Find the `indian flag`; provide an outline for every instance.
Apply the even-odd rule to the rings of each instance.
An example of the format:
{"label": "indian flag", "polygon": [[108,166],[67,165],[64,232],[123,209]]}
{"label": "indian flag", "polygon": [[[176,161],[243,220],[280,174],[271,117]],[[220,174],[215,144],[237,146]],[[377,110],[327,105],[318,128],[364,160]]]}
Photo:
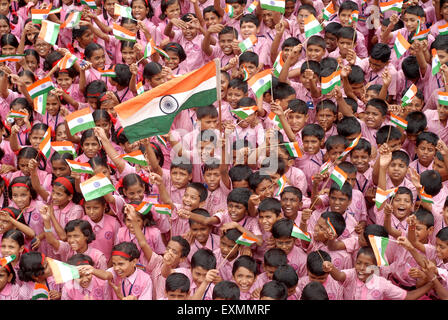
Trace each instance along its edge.
{"label": "indian flag", "polygon": [[246,66],[244,64],[242,67],[243,71],[242,69],[243,73],[243,81],[247,81],[249,78],[249,74],[250,74]]}
{"label": "indian flag", "polygon": [[113,185],[109,179],[104,175],[104,174],[100,173],[85,181],[80,184],[80,188],[86,202],[103,196],[111,192],[117,191]]}
{"label": "indian flag", "polygon": [[413,41],[418,40],[423,40],[427,38],[430,33],[430,29],[425,29],[427,30],[423,30],[417,33],[413,36],[411,40]]}
{"label": "indian flag", "polygon": [[336,166],[332,172],[330,176],[332,180],[336,182],[339,186],[341,189],[347,179],[347,174],[341,169],[337,166]]}
{"label": "indian flag", "polygon": [[0,259],[0,263],[1,267],[7,266],[6,265],[14,260],[15,260],[16,256],[15,255],[11,255]]}
{"label": "indian flag", "polygon": [[448,105],[448,93],[446,92],[438,91],[438,103],[441,105]]}
{"label": "indian flag", "polygon": [[35,82],[27,87],[27,90],[32,99],[33,99],[41,95],[50,91],[55,88],[50,77],[46,77],[42,79]]}
{"label": "indian flag", "polygon": [[274,113],[275,112],[271,112],[268,114],[268,118],[275,123],[275,125],[281,129],[283,129],[283,125],[281,123],[279,116]]}
{"label": "indian flag", "polygon": [[84,163],[73,161],[74,160],[65,159],[71,170],[71,171],[79,173],[84,173],[93,175],[95,174],[92,168],[89,163]]}
{"label": "indian flag", "polygon": [[23,54],[16,54],[14,55],[0,55],[0,62],[19,62],[23,59],[25,55]]}
{"label": "indian flag", "polygon": [[255,11],[258,4],[258,1],[253,1],[247,9],[248,14],[249,13],[253,13]]}
{"label": "indian flag", "polygon": [[311,242],[311,237],[309,233],[305,232],[304,232],[294,223],[291,235],[292,236],[299,239],[309,242]]}
{"label": "indian flag", "polygon": [[397,58],[399,58],[409,49],[410,45],[408,41],[402,36],[400,32],[398,32],[394,45],[394,48]]}
{"label": "indian flag", "polygon": [[170,56],[163,50],[160,48],[156,46],[154,48],[157,53],[159,53],[159,55],[167,59],[168,60],[170,60]]}
{"label": "indian flag", "polygon": [[258,106],[249,106],[251,107],[246,107],[230,110],[233,113],[242,119],[246,119],[247,118],[253,114],[258,110]]}
{"label": "indian flag", "polygon": [[402,129],[406,130],[407,126],[407,122],[406,120],[401,118],[401,117],[394,115],[396,114],[391,114],[390,119],[391,122],[397,126],[401,127]]}
{"label": "indian flag", "polygon": [[229,5],[231,4],[226,4],[225,11],[225,12],[229,17],[230,18],[234,18],[234,10],[233,6]]}
{"label": "indian flag", "polygon": [[395,188],[387,190],[382,190],[381,188],[377,188],[375,198],[375,204],[378,209],[379,209],[384,202],[388,199],[394,196],[398,189],[399,188]]}
{"label": "indian flag", "polygon": [[116,38],[120,40],[131,41],[136,41],[136,33],[134,33],[127,29],[119,25],[114,23],[113,26],[113,34],[115,37]]}
{"label": "indian flag", "polygon": [[321,25],[318,21],[314,16],[315,15],[310,14],[304,21],[305,25],[304,27],[305,33],[305,37],[308,38],[312,36],[313,35],[320,33],[323,29]]}
{"label": "indian flag", "polygon": [[440,26],[438,26],[439,35],[448,35],[448,23],[445,24]]}
{"label": "indian flag", "polygon": [[68,125],[71,134],[73,135],[79,132],[86,130],[90,128],[94,128],[95,124],[90,108],[86,108],[79,110],[72,113],[66,116],[65,119]]}
{"label": "indian flag", "polygon": [[58,65],[60,70],[68,69],[73,66],[73,65],[78,59],[75,55],[71,54],[66,54],[63,58],[58,61],[57,65]]}
{"label": "indian flag", "polygon": [[359,13],[359,11],[358,10],[354,10],[353,12],[352,10],[351,16],[349,22],[349,24],[351,24],[358,21]]}
{"label": "indian flag", "polygon": [[34,289],[33,291],[31,300],[48,300],[49,294],[49,292],[48,287],[44,284],[40,284],[42,283],[35,282]]}
{"label": "indian flag", "polygon": [[273,74],[277,77],[279,77],[281,71],[283,67],[284,63],[282,56],[282,52],[281,50],[277,57],[273,65]]}
{"label": "indian flag", "polygon": [[51,142],[51,147],[57,152],[61,154],[68,153],[69,153],[73,155],[73,157],[76,157],[77,155],[76,150],[72,142],[68,141],[53,141],[55,142]]}
{"label": "indian flag", "polygon": [[71,280],[77,279],[81,278],[80,277],[77,267],[71,265],[51,258],[47,258],[48,263],[53,275],[54,281],[55,279],[56,284],[60,284]]}
{"label": "indian flag", "polygon": [[32,23],[37,24],[41,24],[42,20],[48,19],[47,18],[50,13],[51,9],[51,4],[50,7],[46,9],[31,9],[31,13]]}
{"label": "indian flag", "polygon": [[55,45],[57,40],[60,28],[60,25],[56,23],[52,22],[48,20],[42,20],[42,25],[38,38],[52,45]]}
{"label": "indian flag", "polygon": [[115,107],[120,122],[124,128],[126,136],[131,143],[147,137],[167,134],[176,115],[183,110],[191,108],[206,106],[211,104],[217,100],[217,88],[220,84],[219,73],[216,72],[217,68],[217,63],[219,69],[219,60],[215,60],[208,63],[201,68],[170,80],[161,85],[122,103]]}
{"label": "indian flag", "polygon": [[243,41],[238,44],[239,47],[242,53],[248,50],[254,46],[257,42],[258,40],[256,36],[252,35],[251,36],[247,38]]}
{"label": "indian flag", "polygon": [[155,45],[153,39],[152,39],[146,44],[144,52],[143,59],[151,56],[151,55],[156,53],[155,49]]}
{"label": "indian flag", "polygon": [[441,63],[438,56],[437,51],[434,47],[432,50],[432,75],[433,75],[437,74],[440,70],[441,66]]}
{"label": "indian flag", "polygon": [[166,148],[168,148],[168,144],[166,140],[161,135],[157,135],[156,137],[159,142],[160,143]]}
{"label": "indian flag", "polygon": [[334,235],[337,235],[337,233],[329,218],[328,219],[327,217],[326,222],[329,227],[331,231]]}
{"label": "indian flag", "polygon": [[33,99],[33,106],[35,111],[42,115],[45,115],[46,111],[47,98],[48,94],[49,93],[45,93]]}
{"label": "indian flag", "polygon": [[58,7],[58,8],[51,9],[49,13],[50,14],[56,14],[61,12],[62,11],[62,7]]}
{"label": "indian flag", "polygon": [[142,82],[140,81],[141,82],[137,83],[136,87],[137,91],[137,95],[139,95],[145,92],[144,87]]}
{"label": "indian flag", "polygon": [[93,0],[81,0],[81,4],[86,5],[90,8],[93,9],[97,9],[96,2]]}
{"label": "indian flag", "polygon": [[283,191],[287,184],[286,177],[284,175],[279,179],[277,181],[278,189],[276,195],[277,196],[279,196]]}
{"label": "indian flag", "polygon": [[327,160],[329,161],[326,161],[322,167],[321,172],[320,170],[320,174],[325,174],[323,173],[327,172],[330,167],[332,162],[330,161],[332,160]]}
{"label": "indian flag", "polygon": [[278,12],[283,13],[285,12],[285,0],[260,0],[260,4],[262,9],[264,9]]}
{"label": "indian flag", "polygon": [[61,28],[68,28],[68,29],[77,27],[78,26],[81,19],[81,15],[82,13],[78,11],[74,11],[76,12],[71,12],[66,18],[64,22],[61,24]]}
{"label": "indian flag", "polygon": [[388,238],[381,237],[379,236],[369,235],[369,241],[375,254],[376,259],[378,267],[379,266],[387,266],[389,265],[385,255],[389,240]]}
{"label": "indian flag", "polygon": [[392,10],[397,12],[401,12],[402,10],[403,0],[391,0],[393,1],[383,2],[379,4],[381,12],[383,13],[387,11]]}
{"label": "indian flag", "polygon": [[322,77],[321,80],[321,90],[323,95],[327,94],[332,91],[335,87],[336,86],[341,86],[341,69],[335,71],[330,75],[326,77]]}
{"label": "indian flag", "polygon": [[271,69],[266,69],[263,71],[258,73],[251,78],[248,82],[248,86],[252,89],[253,93],[258,97],[256,98],[262,97],[263,93],[270,89],[272,85],[272,80]]}
{"label": "indian flag", "polygon": [[285,144],[285,148],[287,149],[289,154],[293,157],[298,158],[302,157],[302,153],[299,146],[298,142],[296,141],[297,142],[293,142],[287,143]]}
{"label": "indian flag", "polygon": [[142,152],[141,150],[138,150],[133,152],[121,155],[119,157],[131,163],[137,164],[143,166],[147,166],[148,164],[145,157]]}
{"label": "indian flag", "polygon": [[405,94],[402,98],[402,106],[405,106],[411,103],[415,96],[416,96],[418,89],[415,84],[412,84]]}
{"label": "indian flag", "polygon": [[44,156],[48,159],[50,157],[51,151],[51,127],[48,127],[48,128],[40,144],[39,145],[39,149]]}
{"label": "indian flag", "polygon": [[136,211],[143,215],[145,215],[149,213],[150,212],[153,205],[152,203],[147,202],[143,201],[143,202],[139,204],[136,208]]}
{"label": "indian flag", "polygon": [[132,15],[132,8],[130,7],[122,6],[117,3],[115,3],[114,6],[114,15],[116,16],[120,16],[125,18],[134,19]]}
{"label": "indian flag", "polygon": [[419,193],[419,197],[420,196],[422,202],[433,204],[434,202],[431,195],[427,194],[424,192],[424,188],[423,187]]}
{"label": "indian flag", "polygon": [[250,246],[258,241],[257,239],[252,238],[245,233],[243,233],[235,242],[240,245]]}
{"label": "indian flag", "polygon": [[23,118],[27,116],[28,114],[18,111],[11,110],[8,115],[8,118]]}
{"label": "indian flag", "polygon": [[155,210],[157,213],[162,214],[167,214],[167,215],[171,216],[171,207],[170,205],[162,204],[154,204]]}
{"label": "indian flag", "polygon": [[324,20],[328,21],[335,15],[336,11],[335,9],[332,1],[330,1],[329,5],[328,5],[322,10],[323,12],[323,16]]}
{"label": "indian flag", "polygon": [[116,77],[116,74],[114,68],[112,69],[104,70],[100,69],[96,70],[99,71],[101,74],[101,76],[106,77]]}
{"label": "indian flag", "polygon": [[356,138],[355,138],[347,148],[338,156],[337,160],[338,160],[342,159],[345,156],[352,150],[355,148],[361,138],[362,134],[361,134]]}

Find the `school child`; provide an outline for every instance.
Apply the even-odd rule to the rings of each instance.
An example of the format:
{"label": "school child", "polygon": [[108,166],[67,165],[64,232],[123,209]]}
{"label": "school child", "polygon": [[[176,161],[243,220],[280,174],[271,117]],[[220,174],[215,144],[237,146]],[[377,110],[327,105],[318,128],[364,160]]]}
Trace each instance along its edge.
{"label": "school child", "polygon": [[416,153],[417,159],[411,162],[409,165],[410,168],[414,168],[417,172],[419,174],[427,170],[431,170],[436,151],[437,143],[439,139],[437,135],[432,132],[422,132],[417,136],[416,143]]}
{"label": "school child", "polygon": [[[371,271],[371,266],[376,265],[376,257],[371,247],[363,247],[358,251],[356,263],[354,268],[342,271],[335,267],[331,262],[325,261],[323,264],[323,270],[331,275],[333,279],[341,283],[344,289],[344,299],[357,300],[415,300],[419,298],[432,288],[433,284],[431,280],[421,287],[410,292],[396,286],[386,279],[377,275]],[[358,281],[361,281],[363,290],[357,289]]]}
{"label": "school child", "polygon": [[339,23],[334,21],[332,21],[325,26],[324,31],[324,38],[326,45],[326,51],[330,54],[338,48],[338,39],[337,37],[339,29],[343,26]]}
{"label": "school child", "polygon": [[221,281],[214,286],[212,295],[212,299],[215,300],[240,300],[240,289],[237,284],[233,282],[228,280],[223,280],[225,281]]}
{"label": "school child", "polygon": [[222,19],[222,24],[230,26],[234,28],[239,32],[240,30],[240,26],[247,2],[246,0],[228,0],[225,2],[225,6],[232,6],[234,12],[233,17],[226,15],[224,9],[221,7],[222,3],[217,0],[214,0],[213,4],[215,9],[219,15]]}
{"label": "school child", "polygon": [[[238,33],[236,29],[232,27],[228,26],[224,26],[220,24],[215,24],[208,27],[206,32],[202,41],[201,47],[204,55],[208,59],[212,60],[216,58],[219,58],[221,62],[221,67],[226,67],[230,62],[232,58],[236,57],[233,51],[233,45],[234,40],[238,40]],[[216,32],[218,35],[218,39],[217,44],[212,47],[211,44],[211,38]]]}
{"label": "school child", "polygon": [[357,65],[357,66],[361,65],[361,59],[356,53],[354,49],[355,48],[354,43],[359,44],[358,37],[360,34],[351,27],[346,26],[342,26],[337,33],[337,40],[338,48],[332,52],[328,56],[334,58],[341,57],[345,66],[352,65],[350,66]]}
{"label": "school child", "polygon": [[75,254],[68,259],[67,263],[74,266],[79,267],[80,273],[80,278],[78,279],[68,281],[63,284],[61,294],[61,300],[111,300],[111,294],[106,281],[99,278],[90,273],[86,273],[84,266],[95,266],[90,256],[83,254]]}
{"label": "school child", "polygon": [[324,286],[320,283],[316,281],[313,281],[309,283],[303,288],[302,294],[300,298],[300,300],[329,300],[329,297]]}
{"label": "school child", "polygon": [[286,287],[286,285],[279,281],[274,280],[264,284],[262,289],[260,293],[260,300],[286,300],[288,295],[288,290]]}
{"label": "school child", "polygon": [[257,261],[261,261],[266,252],[274,243],[272,236],[272,228],[276,221],[280,218],[281,210],[281,205],[280,201],[275,198],[264,198],[260,203],[258,207],[258,219],[260,228],[262,231],[263,242],[262,246],[258,246],[254,255],[254,257]]}
{"label": "school child", "polygon": [[[402,148],[407,152],[411,159],[415,159],[416,145],[416,140],[418,135],[424,131],[427,127],[427,119],[424,113],[420,111],[414,111],[409,113],[408,113],[405,119],[407,122],[407,126],[405,131],[406,135],[406,139],[402,145]],[[418,100],[415,97],[414,100]]]}
{"label": "school child", "polygon": [[4,265],[0,265],[0,300],[17,300],[18,298],[19,287],[16,283],[16,274],[13,267],[11,263],[7,263]]}
{"label": "school child", "polygon": [[356,168],[356,182],[353,188],[359,190],[365,195],[368,189],[373,186],[372,175],[372,168],[370,165],[370,163],[372,152],[371,144],[365,139],[361,138],[356,146],[352,150],[350,153],[350,161]]}
{"label": "school child", "polygon": [[215,161],[211,162],[205,162],[203,169],[203,176],[204,181],[207,185],[208,195],[205,208],[209,213],[213,214],[221,210],[225,210],[227,203],[227,195],[229,194],[231,185],[227,166],[220,164],[218,159],[215,158]]}
{"label": "school child", "polygon": [[174,77],[185,73],[184,68],[182,63],[186,60],[187,56],[183,47],[179,44],[175,42],[168,42],[163,48],[169,57],[169,59],[163,55],[162,60],[164,61],[164,65],[170,69],[171,69],[171,73]]}
{"label": "school child", "polygon": [[18,276],[22,283],[19,290],[18,296],[18,300],[58,300],[61,298],[60,285],[56,284],[47,260],[45,255],[40,252],[31,251],[23,254],[20,259],[20,268],[18,272]]}
{"label": "school child", "polygon": [[[190,281],[188,277],[182,273],[175,272],[170,274],[166,279],[165,286],[165,295],[167,300],[186,300],[189,298],[190,288]],[[162,297],[158,300],[164,300]]]}
{"label": "school child", "polygon": [[255,260],[251,257],[246,255],[242,255],[235,260],[232,271],[233,277],[233,282],[236,283],[240,290],[240,300],[252,300],[252,293],[256,288],[255,284],[257,279],[257,265]]}
{"label": "school child", "polygon": [[219,275],[224,281],[228,281],[232,280],[232,268],[234,260],[239,256],[241,250],[241,246],[235,242],[242,234],[239,230],[235,228],[231,228],[226,230],[222,232],[219,243],[219,248],[216,248],[213,252],[216,258],[217,266],[222,266],[218,269]]}
{"label": "school child", "polygon": [[9,231],[14,230],[18,230],[23,233],[24,236],[29,240],[34,238],[36,234],[33,229],[30,228],[26,223],[24,218],[19,209],[12,207],[4,207],[0,210],[1,226],[0,233],[4,237]]}
{"label": "school child", "polygon": [[[15,259],[9,263],[9,264],[16,274],[19,269],[19,264],[20,258],[22,254],[29,251],[25,246],[25,235],[18,228],[14,228],[7,231],[2,234],[1,244],[1,248],[0,252],[2,257],[6,257],[8,256],[15,255],[17,259]],[[20,279],[16,278],[16,283],[20,285],[21,282]]]}
{"label": "school child", "polygon": [[276,271],[275,271],[273,275],[273,279],[274,281],[278,281],[286,286],[287,290],[287,300],[297,300],[297,296],[295,294],[299,278],[296,272],[292,266],[288,264],[286,264],[278,267]]}

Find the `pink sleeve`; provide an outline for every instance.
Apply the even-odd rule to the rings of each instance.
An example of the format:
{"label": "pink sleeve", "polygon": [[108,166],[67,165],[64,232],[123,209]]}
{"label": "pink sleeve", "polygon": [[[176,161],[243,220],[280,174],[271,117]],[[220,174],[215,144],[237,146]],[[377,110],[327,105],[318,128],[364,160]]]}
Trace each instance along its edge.
{"label": "pink sleeve", "polygon": [[387,279],[381,278],[381,281],[380,281],[384,296],[387,300],[405,300],[405,299],[407,295],[407,291],[395,285]]}

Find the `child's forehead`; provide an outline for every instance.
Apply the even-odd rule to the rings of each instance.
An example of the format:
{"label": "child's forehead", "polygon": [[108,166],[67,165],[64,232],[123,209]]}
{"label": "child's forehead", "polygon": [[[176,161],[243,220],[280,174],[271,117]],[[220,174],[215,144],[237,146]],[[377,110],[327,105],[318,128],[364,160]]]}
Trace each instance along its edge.
{"label": "child's forehead", "polygon": [[402,16],[406,19],[419,19],[424,18],[419,16],[418,15],[407,12]]}
{"label": "child's forehead", "polygon": [[367,150],[361,149],[356,149],[352,151],[351,154],[353,156],[357,155],[358,156],[364,155],[369,156],[369,154]]}
{"label": "child's forehead", "polygon": [[199,191],[194,188],[190,186],[191,187],[187,187],[185,191],[186,193],[188,192],[190,194],[194,194],[198,196],[200,195]]}
{"label": "child's forehead", "polygon": [[344,9],[340,11],[339,14],[340,15],[345,15],[350,14],[351,16],[352,10],[350,9]]}
{"label": "child's forehead", "polygon": [[[349,199],[348,195],[347,195],[340,190],[334,189],[331,191],[330,192],[330,196],[341,197],[345,197],[343,198]],[[331,200],[331,197],[330,198]]]}
{"label": "child's forehead", "polygon": [[260,217],[262,215],[273,215],[277,216],[277,215],[274,211],[270,210],[266,210],[264,211],[260,211],[259,213]]}
{"label": "child's forehead", "polygon": [[399,165],[403,165],[407,166],[406,162],[401,159],[397,158],[393,159],[392,159],[390,164],[393,165],[391,164]]}
{"label": "child's forehead", "polygon": [[252,67],[256,68],[258,66],[256,65],[252,62],[248,61],[244,61],[246,62],[242,62],[240,65],[240,67],[243,66],[248,67]]}
{"label": "child's forehead", "polygon": [[316,44],[309,44],[307,47],[307,49],[320,50],[321,50],[323,51],[327,49],[325,49],[320,46]]}
{"label": "child's forehead", "polygon": [[240,26],[241,27],[246,26],[250,27],[257,28],[256,24],[254,22],[250,21],[243,21]]}

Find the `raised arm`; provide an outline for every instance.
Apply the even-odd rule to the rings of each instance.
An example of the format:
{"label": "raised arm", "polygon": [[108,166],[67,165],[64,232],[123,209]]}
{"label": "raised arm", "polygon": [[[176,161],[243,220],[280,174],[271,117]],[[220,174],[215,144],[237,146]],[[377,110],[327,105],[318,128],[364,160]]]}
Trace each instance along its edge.
{"label": "raised arm", "polygon": [[27,239],[33,239],[36,235],[33,229],[26,225],[18,221],[12,217],[11,216],[11,215],[4,211],[0,211],[0,216],[2,220],[9,221],[13,226],[13,227],[17,229],[23,233]]}
{"label": "raised arm", "polygon": [[346,278],[346,274],[335,267],[332,263],[328,261],[324,261],[322,267],[323,271],[330,274],[331,275],[333,279],[341,283],[345,282]]}

